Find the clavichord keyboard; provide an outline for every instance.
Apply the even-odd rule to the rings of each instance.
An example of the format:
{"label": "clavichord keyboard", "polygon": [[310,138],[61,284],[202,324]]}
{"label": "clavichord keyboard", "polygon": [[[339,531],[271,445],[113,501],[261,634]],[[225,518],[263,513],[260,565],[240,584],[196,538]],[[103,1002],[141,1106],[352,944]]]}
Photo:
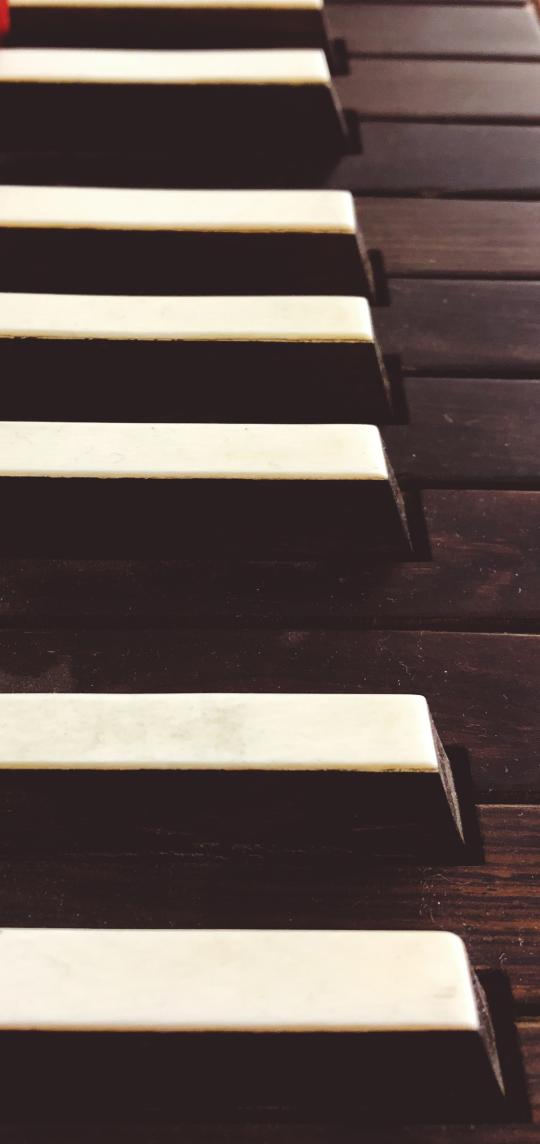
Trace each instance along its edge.
{"label": "clavichord keyboard", "polygon": [[0,1042],[3,1081],[0,1144],[210,1144],[466,1144],[540,1144],[539,812],[540,216],[540,29],[534,8],[516,0],[112,0],[0,0]]}

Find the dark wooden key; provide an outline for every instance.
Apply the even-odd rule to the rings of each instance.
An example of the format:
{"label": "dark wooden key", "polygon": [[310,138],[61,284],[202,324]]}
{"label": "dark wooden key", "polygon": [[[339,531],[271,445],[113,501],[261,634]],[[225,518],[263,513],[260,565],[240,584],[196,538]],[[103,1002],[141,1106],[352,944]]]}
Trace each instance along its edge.
{"label": "dark wooden key", "polygon": [[[432,378],[411,376],[404,379],[404,392],[411,424],[385,426],[384,435],[393,467],[402,486],[502,489],[506,489],[514,499],[514,509],[504,510],[505,500],[492,493],[493,513],[488,516],[494,525],[499,518],[502,532],[513,519],[516,525],[521,516],[518,504],[526,502],[515,490],[539,488],[540,482],[540,381],[522,378],[493,379],[483,378]],[[534,520],[537,510],[531,505],[530,528],[520,534],[534,548]],[[511,547],[517,570],[527,560],[526,551],[514,552],[514,540]],[[482,537],[482,520],[480,516],[471,527]],[[478,494],[486,510],[488,502]]]}
{"label": "dark wooden key", "polygon": [[538,278],[540,271],[540,203],[533,202],[414,199],[362,198],[357,203],[359,223],[367,248],[378,251],[383,260],[384,270],[391,277],[421,277],[498,278]]}
{"label": "dark wooden key", "polygon": [[537,63],[474,61],[365,59],[350,61],[349,73],[335,80],[344,107],[353,109],[362,119],[466,121],[527,123],[536,124],[540,123],[540,68]]}
{"label": "dark wooden key", "polygon": [[502,59],[535,59],[540,57],[540,30],[535,10],[530,5],[493,7],[487,12],[480,6],[453,3],[433,4],[411,3],[365,3],[329,4],[328,18],[331,35],[343,38],[348,53],[353,56],[452,57]]}
{"label": "dark wooden key", "polygon": [[431,282],[403,279],[393,281],[390,292],[391,304],[387,307],[378,307],[374,316],[376,330],[380,338],[383,352],[399,354],[405,371],[415,374],[469,375],[534,377],[540,369],[540,349],[538,339],[538,316],[540,304],[540,282],[471,281],[441,280]]}
{"label": "dark wooden key", "polygon": [[[446,4],[451,8],[464,6],[468,7],[470,4],[477,5],[486,5],[491,9],[496,11],[499,5],[506,7],[526,7],[528,0],[441,0],[441,4]],[[350,5],[353,10],[359,8],[364,5],[364,0],[344,0]],[[414,5],[433,7],[434,0],[414,0]],[[385,8],[391,0],[374,0],[378,8]],[[412,9],[413,7],[411,0],[394,0],[399,4]],[[343,4],[338,1],[334,4],[334,0],[327,0],[328,5],[330,12],[334,6],[340,8]],[[370,7],[373,3],[373,0],[367,0]]]}
{"label": "dark wooden key", "polygon": [[536,198],[540,193],[540,128],[498,125],[394,122],[366,122],[361,125],[362,154],[347,155],[334,169],[328,180],[328,185],[351,190],[359,194],[405,195],[409,194],[506,198]]}

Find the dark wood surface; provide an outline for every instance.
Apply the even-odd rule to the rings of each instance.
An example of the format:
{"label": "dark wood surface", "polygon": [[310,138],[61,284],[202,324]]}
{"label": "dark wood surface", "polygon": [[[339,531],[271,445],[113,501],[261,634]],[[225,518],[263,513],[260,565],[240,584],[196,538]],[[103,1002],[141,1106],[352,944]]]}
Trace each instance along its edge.
{"label": "dark wood surface", "polygon": [[538,316],[540,312],[540,281],[530,282],[523,281],[439,280],[429,283],[417,280],[402,279],[389,282],[390,305],[377,307],[374,312],[374,320],[384,353],[398,355],[405,373],[448,376],[473,375],[534,378],[540,371],[540,341],[538,337]]}
{"label": "dark wood surface", "polygon": [[357,216],[368,248],[380,252],[386,273],[392,277],[437,277],[525,279],[538,278],[540,262],[540,202],[410,199],[365,198],[357,199]]}
{"label": "dark wood surface", "polygon": [[540,193],[540,129],[536,127],[480,124],[394,122],[362,122],[360,134],[362,153],[347,155],[337,166],[328,180],[329,185],[349,189],[358,194],[402,196],[408,194],[490,197],[537,198]]}
{"label": "dark wood surface", "polygon": [[384,435],[393,465],[403,486],[489,488],[537,488],[540,484],[540,381],[527,379],[447,378],[406,377],[403,382],[404,395],[410,420],[408,424],[385,426]]}
{"label": "dark wood surface", "polygon": [[209,1120],[198,1123],[177,1122],[153,1125],[150,1136],[147,1126],[129,1121],[111,1124],[89,1125],[83,1122],[57,1123],[46,1127],[28,1122],[15,1125],[0,1125],[0,1141],[4,1144],[69,1144],[75,1139],[82,1144],[96,1144],[105,1141],[117,1144],[155,1144],[172,1144],[180,1139],[191,1141],[195,1144],[212,1144],[217,1140],[232,1144],[306,1144],[395,1144],[396,1140],[412,1144],[470,1144],[470,1140],[480,1140],[488,1144],[537,1144],[540,1139],[540,1021],[528,1018],[516,1022],[516,1038],[526,1067],[530,1116],[528,1123],[516,1117],[514,1123],[474,1125],[413,1124],[396,1127],[366,1127],[344,1119],[330,1124],[311,1121],[300,1121],[292,1125],[268,1122],[262,1127],[253,1123],[219,1125]]}
{"label": "dark wood surface", "polygon": [[[352,625],[364,629],[372,627],[536,631],[540,620],[540,582],[537,564],[537,539],[540,493],[521,491],[424,491],[419,502],[429,551],[412,560],[380,564],[344,560],[331,568],[306,562],[229,564],[216,561],[202,568],[196,561],[132,559],[3,559],[0,563],[1,621],[17,629],[58,624],[92,626],[119,622],[128,629],[172,623],[185,630],[194,623],[223,624],[232,629],[251,623],[267,624]],[[20,646],[9,643],[16,667]],[[229,656],[235,643],[231,634],[227,647]],[[323,668],[318,682],[327,689]],[[271,689],[280,689],[277,674]],[[392,442],[397,431],[386,431]],[[522,686],[527,690],[525,670]]]}
{"label": "dark wood surface", "polygon": [[[359,194],[358,209],[366,242],[378,271],[379,301],[374,317],[384,353],[396,357],[404,423],[385,427],[386,446],[403,486],[418,490],[431,561],[417,562],[363,586],[372,625],[393,626],[393,631],[357,633],[356,666],[369,655],[368,674],[381,668],[388,680],[389,657],[401,666],[391,685],[431,688],[426,673],[431,647],[436,647],[439,672],[431,701],[443,726],[449,713],[444,700],[456,701],[455,716],[468,725],[468,758],[479,799],[520,801],[513,813],[529,815],[528,801],[539,798],[530,785],[511,793],[511,774],[524,777],[535,736],[522,706],[528,686],[523,676],[512,701],[505,655],[535,654],[539,618],[533,616],[538,545],[538,504],[535,491],[538,487],[537,387],[540,254],[534,236],[538,229],[537,129],[503,126],[504,119],[535,121],[538,69],[494,63],[501,47],[471,37],[459,43],[459,30],[475,13],[455,6],[430,8],[422,21],[421,8],[385,9],[379,23],[373,6],[357,6],[358,19],[352,32],[352,9],[337,10],[349,52],[437,56],[432,60],[357,59],[340,83],[342,98],[360,119],[361,154],[345,159],[333,182]],[[514,709],[516,737],[526,746],[516,755],[508,740],[489,795],[480,793],[488,772],[470,747],[472,728],[491,716],[494,697],[500,713],[507,703]],[[533,1111],[539,1107],[533,1093],[538,1059],[538,1026],[530,1019],[520,1031]],[[352,626],[364,622],[358,595],[348,614],[349,630],[334,631],[335,647],[325,661],[339,677]],[[400,1140],[466,1140],[467,1130],[404,1129]],[[482,836],[487,842],[487,814],[492,813],[494,834],[502,841],[505,808],[495,805],[479,809]],[[481,694],[478,654],[493,662],[494,677]],[[536,1128],[505,1128],[501,1141],[536,1139]],[[459,919],[448,919],[450,926],[468,923],[467,890],[463,887],[456,902]],[[508,592],[527,601],[523,625],[510,615]],[[336,626],[347,623],[339,609],[343,599],[334,587],[330,606]],[[445,61],[444,55],[482,56],[484,46],[490,63]],[[537,877],[525,858],[519,868],[538,896]],[[444,872],[432,920],[444,906],[448,884]],[[493,725],[483,745],[502,745],[501,730]],[[478,699],[484,715],[469,722],[471,695]],[[397,631],[410,605],[410,620],[423,630]],[[528,1015],[539,1012],[532,995],[522,1003]],[[499,1130],[481,1129],[481,1139],[497,1141]],[[303,660],[304,638],[321,637],[320,631],[303,636],[295,652]],[[516,855],[518,831],[511,830],[510,850]],[[496,923],[488,922],[489,942],[496,941]],[[538,668],[529,663],[526,676],[538,680]],[[506,7],[504,20],[526,14]],[[538,919],[538,906],[531,903],[525,913]],[[438,580],[422,579],[428,566]],[[490,888],[507,884],[498,874]],[[473,927],[478,935],[479,911],[475,909]],[[386,117],[386,124],[366,121]]]}
{"label": "dark wood surface", "polygon": [[[488,6],[492,10],[497,10],[499,6],[508,7],[528,7],[527,0],[414,0],[414,2],[427,7],[447,7],[451,8],[476,4]],[[334,6],[340,8],[344,0],[327,0],[327,5],[331,12]],[[363,6],[364,0],[345,0],[348,6],[350,4],[353,8]],[[392,4],[395,0],[375,0],[377,6],[386,7],[388,3]],[[397,0],[398,3],[410,7],[412,0]],[[371,7],[374,0],[367,0]]]}
{"label": "dark wood surface", "polygon": [[[540,1138],[539,1115],[534,1122],[479,1126],[471,1125],[409,1125],[398,1128],[365,1127],[343,1121],[331,1124],[300,1122],[290,1125],[273,1123],[265,1124],[264,1129],[255,1124],[216,1125],[212,1122],[187,1124],[180,1122],[152,1127],[151,1144],[172,1144],[180,1139],[191,1141],[195,1144],[212,1144],[216,1139],[232,1144],[260,1144],[261,1139],[268,1144],[370,1144],[395,1144],[396,1140],[412,1144],[438,1144],[442,1140],[447,1144],[469,1144],[472,1139],[480,1139],[487,1144],[536,1144]],[[80,1144],[94,1144],[98,1141],[117,1142],[121,1144],[147,1144],[149,1138],[147,1126],[117,1122],[113,1125],[91,1126],[84,1124],[56,1124],[47,1128],[33,1124],[0,1126],[0,1141],[5,1144],[71,1144],[75,1133]],[[536,1066],[535,1082],[538,1088],[539,1072],[537,1061],[540,1050],[540,1033],[536,1023],[520,1022],[517,1028],[529,1070]]]}
{"label": "dark wood surface", "polygon": [[529,5],[519,7],[501,6],[490,11],[488,20],[480,5],[446,3],[437,5],[390,3],[363,3],[359,4],[331,4],[328,8],[328,23],[331,36],[341,37],[345,40],[348,53],[354,56],[427,56],[463,58],[477,57],[535,59],[540,56],[540,31],[534,9]]}
{"label": "dark wood surface", "polygon": [[351,60],[348,74],[336,80],[336,85],[344,106],[352,109],[363,119],[465,121],[540,123],[540,70],[535,63],[498,62],[490,60],[466,61],[391,59],[366,59]]}

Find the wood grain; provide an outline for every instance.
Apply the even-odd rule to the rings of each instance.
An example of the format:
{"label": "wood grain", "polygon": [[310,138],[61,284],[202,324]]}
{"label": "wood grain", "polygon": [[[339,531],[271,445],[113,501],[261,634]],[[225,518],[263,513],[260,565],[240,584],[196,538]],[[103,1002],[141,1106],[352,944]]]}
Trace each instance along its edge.
{"label": "wood grain", "polygon": [[524,379],[441,378],[406,377],[403,386],[410,423],[385,426],[383,433],[392,464],[402,486],[439,486],[516,489],[521,486],[538,487],[540,483],[540,381]]}
{"label": "wood grain", "polygon": [[430,928],[454,930],[464,936],[473,965],[479,970],[504,971],[511,983],[515,1003],[525,1012],[540,1001],[537,966],[540,949],[540,929],[535,911],[535,883],[539,862],[540,807],[481,807],[479,813],[485,859],[476,865],[440,867],[358,860],[349,836],[325,846],[319,838],[288,847],[280,841],[242,844],[241,825],[236,843],[220,835],[219,821],[205,837],[196,836],[178,809],[176,830],[172,814],[165,830],[148,815],[145,845],[125,850],[123,833],[118,847],[77,853],[55,846],[54,834],[47,849],[0,859],[0,900],[4,925],[177,927],[348,928]]}
{"label": "wood grain", "polygon": [[364,198],[357,201],[359,223],[368,248],[380,251],[386,272],[390,277],[403,276],[478,278],[538,278],[540,263],[540,203],[535,202]]}
{"label": "wood grain", "polygon": [[538,337],[538,315],[540,311],[540,282],[513,282],[440,280],[428,283],[412,279],[402,279],[391,282],[389,307],[378,307],[374,312],[375,329],[380,339],[383,353],[399,355],[405,373],[433,375],[482,375],[494,377],[517,376],[534,378],[540,370],[540,345]]}
{"label": "wood grain", "polygon": [[[425,491],[422,506],[432,558],[397,562],[347,562],[336,565],[305,563],[237,563],[147,559],[4,559],[0,564],[1,621],[15,628],[57,625],[116,626],[132,630],[144,625],[190,627],[194,625],[224,625],[232,630],[239,624],[330,626],[354,625],[357,629],[386,628],[506,631],[537,631],[540,624],[540,581],[537,563],[537,528],[540,494],[535,492]],[[277,673],[274,686],[282,686]]]}
{"label": "wood grain", "polygon": [[[540,1139],[540,1126],[536,1124],[506,1123],[495,1125],[401,1125],[388,1128],[374,1126],[367,1129],[351,1123],[296,1123],[292,1126],[273,1122],[241,1124],[189,1123],[175,1121],[168,1124],[152,1124],[151,1129],[152,1144],[175,1144],[179,1137],[187,1144],[249,1144],[401,1144],[453,1144],[469,1144],[472,1139],[488,1144],[537,1144]],[[70,1144],[75,1134],[80,1144],[147,1144],[149,1137],[148,1125],[116,1122],[91,1126],[86,1123],[43,1125],[32,1124],[0,1126],[0,1141],[5,1144]],[[524,1037],[531,1026],[520,1022],[518,1030]],[[527,1045],[527,1065],[535,1049]]]}

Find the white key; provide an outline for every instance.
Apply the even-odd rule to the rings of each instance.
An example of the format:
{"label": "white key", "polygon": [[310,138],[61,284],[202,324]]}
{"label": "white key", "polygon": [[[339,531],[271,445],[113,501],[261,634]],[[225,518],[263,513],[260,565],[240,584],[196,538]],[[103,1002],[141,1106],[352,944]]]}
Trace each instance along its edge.
{"label": "white key", "polygon": [[72,229],[230,233],[355,235],[356,223],[353,198],[348,191],[241,191],[201,190],[191,191],[22,186],[0,186],[0,228]]}
{"label": "white key", "polygon": [[[9,342],[17,341],[21,356],[11,363],[23,382],[44,374],[69,387],[76,366],[72,346],[66,359],[61,346],[55,358],[52,341],[80,343],[81,369],[88,372],[93,348],[100,356],[95,368],[115,387],[123,374],[131,377],[136,401],[149,394],[141,413],[152,416],[152,402],[148,390],[150,376],[174,389],[173,420],[198,421],[203,416],[214,422],[224,420],[223,387],[227,387],[226,419],[271,422],[302,420],[320,422],[328,421],[377,422],[389,419],[390,395],[384,369],[375,339],[369,305],[363,297],[321,296],[121,296],[0,293],[0,348],[11,353]],[[108,419],[107,392],[101,404],[94,404],[96,418]],[[163,360],[153,348],[158,343],[173,343],[173,350]],[[116,346],[108,358],[101,343],[123,343],[122,360]],[[155,420],[168,420],[157,403]],[[145,357],[137,349],[140,342],[148,343]],[[76,415],[85,421],[89,416],[77,408]],[[210,344],[215,343],[214,357],[207,356]],[[140,419],[139,405],[132,418]]]}
{"label": "white key", "polygon": [[0,187],[0,290],[76,293],[182,295],[186,294],[269,295],[373,295],[372,273],[363,240],[357,229],[354,202],[348,191],[286,191],[150,190],[9,185]]}
{"label": "white key", "polygon": [[441,755],[425,698],[416,695],[356,694],[280,694],[190,693],[166,694],[20,694],[0,694],[0,768],[117,770],[130,769],[305,771],[352,771],[366,773],[401,773],[439,775]]}
{"label": "white key", "polygon": [[196,0],[10,0],[10,7],[15,10],[24,9],[76,10],[97,9],[102,11],[124,9],[148,9],[153,12],[161,10],[206,9],[210,8],[225,9],[233,7],[238,10],[264,8],[279,10],[321,10],[323,0],[232,0]]}
{"label": "white key", "polygon": [[5,929],[0,932],[0,1026],[1,1030],[259,1032],[480,1032],[481,1022],[465,948],[459,938],[447,933],[324,931]]}
{"label": "white key", "polygon": [[68,49],[44,49],[6,48],[0,56],[0,84],[132,85],[187,86],[253,86],[257,87],[288,86],[330,86],[330,75],[324,53],[318,50],[180,51],[143,51]]}
{"label": "white key", "polygon": [[[2,491],[8,524],[2,535],[6,550],[67,552],[66,544],[100,553],[147,551],[150,544],[154,554],[213,555],[290,559],[364,551],[403,553],[409,545],[404,511],[384,453],[379,431],[371,425],[297,425],[161,423],[143,424],[0,421],[0,478],[43,478],[33,481],[9,480]],[[105,490],[101,479],[116,485]],[[79,478],[75,486],[63,478]]]}
{"label": "white key", "polygon": [[[247,772],[260,776],[281,772],[302,774],[305,823],[319,822],[323,834],[330,822],[354,842],[361,840],[366,853],[376,845],[378,854],[397,846],[408,852],[441,858],[461,848],[465,836],[451,766],[433,726],[425,697],[413,695],[179,693],[175,694],[0,694],[0,769],[14,771],[145,771],[206,772],[207,805],[224,796],[214,791],[212,775],[221,772]],[[242,809],[242,779],[234,783],[227,815],[257,833],[257,816],[265,805],[264,785],[245,791]],[[350,776],[339,785],[313,786],[309,774]],[[276,806],[289,806],[292,786],[286,778],[276,791]],[[179,790],[179,823],[184,823],[182,789],[190,788],[191,778]],[[275,823],[276,839],[284,829],[282,820]],[[320,816],[320,797],[325,798],[326,816]],[[32,779],[29,775],[28,798],[32,792]],[[73,815],[63,806],[68,821]],[[354,837],[361,824],[361,838]]]}
{"label": "white key", "polygon": [[[225,1116],[278,1109],[280,1117],[299,1106],[305,1115],[318,1109],[383,1119],[407,1113],[414,1121],[503,1115],[502,1080],[488,1015],[471,970],[463,943],[450,933],[277,930],[110,930],[6,929],[0,932],[0,1027],[6,1034],[6,1102],[24,1081],[31,1090],[37,1068],[38,1106],[44,1101],[49,1117],[55,1098],[74,1115],[91,1090],[93,1113],[103,1105],[120,1117],[141,1109],[146,1116],[164,1108],[169,1118],[185,1109],[207,1119],[209,1109],[225,1108]],[[136,1034],[161,1034],[151,1046]],[[12,1054],[8,1051],[10,1031],[18,1031]],[[381,1093],[388,1092],[389,1108],[381,1108]],[[125,1035],[95,1037],[97,1032]]]}
{"label": "white key", "polygon": [[364,481],[389,482],[389,472],[379,432],[375,427],[346,425],[308,426],[297,425],[145,424],[22,422],[0,422],[0,476],[19,477],[142,478],[188,480],[255,480]]}
{"label": "white key", "polygon": [[11,293],[0,295],[0,338],[39,338],[161,341],[312,342],[375,343],[368,302],[364,298],[271,296],[267,297],[137,297],[60,295]]}

